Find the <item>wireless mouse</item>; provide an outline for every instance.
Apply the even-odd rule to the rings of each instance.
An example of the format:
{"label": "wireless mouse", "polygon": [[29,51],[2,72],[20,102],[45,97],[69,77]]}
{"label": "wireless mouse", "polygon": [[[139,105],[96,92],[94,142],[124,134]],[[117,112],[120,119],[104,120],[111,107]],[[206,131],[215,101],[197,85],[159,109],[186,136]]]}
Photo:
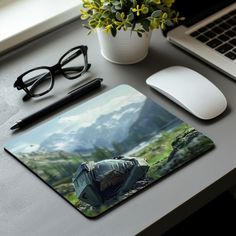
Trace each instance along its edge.
{"label": "wireless mouse", "polygon": [[150,76],[146,81],[147,84],[179,105],[197,117],[204,120],[208,120],[216,117],[222,113],[227,107],[227,102],[225,97],[221,91],[212,83],[202,75],[195,71],[186,67],[180,66],[174,66],[162,70]]}

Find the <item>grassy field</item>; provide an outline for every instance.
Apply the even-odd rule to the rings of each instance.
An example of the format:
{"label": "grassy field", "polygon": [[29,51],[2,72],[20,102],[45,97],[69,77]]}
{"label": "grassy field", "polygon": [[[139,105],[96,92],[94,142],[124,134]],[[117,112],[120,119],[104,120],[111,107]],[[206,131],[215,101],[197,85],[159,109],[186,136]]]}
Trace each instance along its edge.
{"label": "grassy field", "polygon": [[[147,178],[154,180],[152,181],[159,179],[161,176],[158,171],[158,169],[166,163],[170,153],[171,153],[173,149],[171,143],[172,145],[173,140],[179,135],[191,129],[191,126],[188,125],[184,123],[182,123],[172,130],[168,132],[167,131],[163,131],[159,137],[155,139],[152,139],[152,141],[142,149],[132,155],[132,156],[144,158],[150,166],[149,170],[147,174]],[[97,215],[100,213],[104,212],[105,210],[118,203],[118,201],[111,205],[104,205],[99,208],[100,209],[96,209],[89,207],[85,207],[87,206],[81,208],[81,206],[78,200],[74,194],[70,194],[65,197],[72,202],[81,210],[88,216],[92,217]],[[124,198],[120,199],[123,200]]]}
{"label": "grassy field", "polygon": [[[98,208],[94,208],[85,203],[81,202],[76,196],[72,182],[73,175],[77,169],[79,164],[83,162],[84,160],[83,156],[60,152],[61,153],[57,153],[39,154],[32,154],[32,157],[22,157],[22,161],[26,164],[55,189],[60,194],[64,197],[78,209],[88,216],[91,217],[98,215],[117,203],[131,195],[135,192],[133,189],[130,194],[126,194],[122,197],[111,203],[105,204]],[[204,152],[214,145],[211,140],[201,134],[201,139],[195,138],[194,142],[191,141],[191,146],[188,141],[187,144],[182,150],[182,156],[176,156],[173,161],[168,160],[170,154],[173,150],[172,144],[176,137],[181,137],[181,135],[186,134],[191,130],[195,130],[192,127],[185,123],[181,123],[171,130],[169,131],[163,131],[157,136],[151,139],[147,145],[140,150],[135,152],[131,156],[144,158],[147,162],[149,166],[149,169],[146,176],[149,181],[148,183],[152,182],[156,180],[175,169],[177,167],[187,161]],[[108,158],[104,154],[107,150],[100,149],[93,153],[93,160],[95,156],[99,161],[101,155],[104,159]],[[184,136],[181,140],[185,140]],[[111,155],[109,152],[107,155]]]}
{"label": "grassy field", "polygon": [[161,177],[159,173],[158,172],[158,168],[160,167],[166,162],[169,155],[173,149],[172,148],[171,144],[176,137],[181,134],[185,132],[191,128],[192,127],[185,123],[182,123],[170,132],[164,131],[161,133],[161,137],[158,138],[154,140],[147,146],[141,150],[134,154],[134,156],[143,158],[146,160],[150,167],[146,177],[148,177],[155,180]]}

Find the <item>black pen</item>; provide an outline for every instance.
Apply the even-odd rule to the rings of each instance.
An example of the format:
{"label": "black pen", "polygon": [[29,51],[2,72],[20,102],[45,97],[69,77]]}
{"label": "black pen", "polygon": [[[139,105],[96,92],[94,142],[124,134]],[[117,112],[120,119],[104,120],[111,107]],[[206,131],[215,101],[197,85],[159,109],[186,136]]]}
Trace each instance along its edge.
{"label": "black pen", "polygon": [[57,109],[70,102],[71,102],[80,97],[101,86],[101,82],[104,80],[101,78],[96,78],[69,92],[65,97],[50,105],[20,120],[14,125],[10,128],[12,130],[22,128],[34,122],[44,116],[49,114],[49,113],[53,112]]}

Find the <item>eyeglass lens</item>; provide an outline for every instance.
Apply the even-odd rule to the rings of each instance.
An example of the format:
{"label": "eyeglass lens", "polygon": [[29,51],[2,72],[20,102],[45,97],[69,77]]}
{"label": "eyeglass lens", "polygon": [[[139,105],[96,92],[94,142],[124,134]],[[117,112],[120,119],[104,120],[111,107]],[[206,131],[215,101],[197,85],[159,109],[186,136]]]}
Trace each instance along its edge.
{"label": "eyeglass lens", "polygon": [[43,69],[36,69],[31,71],[25,75],[22,79],[24,83],[30,91],[32,95],[37,96],[41,95],[47,91],[51,89],[53,81],[52,80],[52,76],[51,71],[45,68],[41,68]]}
{"label": "eyeglass lens", "polygon": [[60,61],[60,65],[62,70],[64,74],[67,78],[75,78],[81,75],[85,70],[86,69],[85,66],[87,64],[86,60],[86,56],[83,56],[83,53],[81,49],[80,48],[76,48],[73,50],[68,52]]}

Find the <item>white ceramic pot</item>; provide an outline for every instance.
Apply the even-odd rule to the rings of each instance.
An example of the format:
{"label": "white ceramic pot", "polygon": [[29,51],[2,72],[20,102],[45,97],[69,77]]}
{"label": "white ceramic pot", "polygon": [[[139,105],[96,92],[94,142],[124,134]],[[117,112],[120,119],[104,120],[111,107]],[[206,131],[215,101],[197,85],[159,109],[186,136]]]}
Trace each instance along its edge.
{"label": "white ceramic pot", "polygon": [[128,30],[127,31],[121,30],[117,31],[117,35],[114,37],[110,34],[104,32],[99,28],[97,31],[98,38],[102,56],[109,61],[114,63],[121,64],[131,64],[136,63],[144,59],[147,55],[152,31],[143,33],[142,37],[139,37],[136,32],[132,32]]}

